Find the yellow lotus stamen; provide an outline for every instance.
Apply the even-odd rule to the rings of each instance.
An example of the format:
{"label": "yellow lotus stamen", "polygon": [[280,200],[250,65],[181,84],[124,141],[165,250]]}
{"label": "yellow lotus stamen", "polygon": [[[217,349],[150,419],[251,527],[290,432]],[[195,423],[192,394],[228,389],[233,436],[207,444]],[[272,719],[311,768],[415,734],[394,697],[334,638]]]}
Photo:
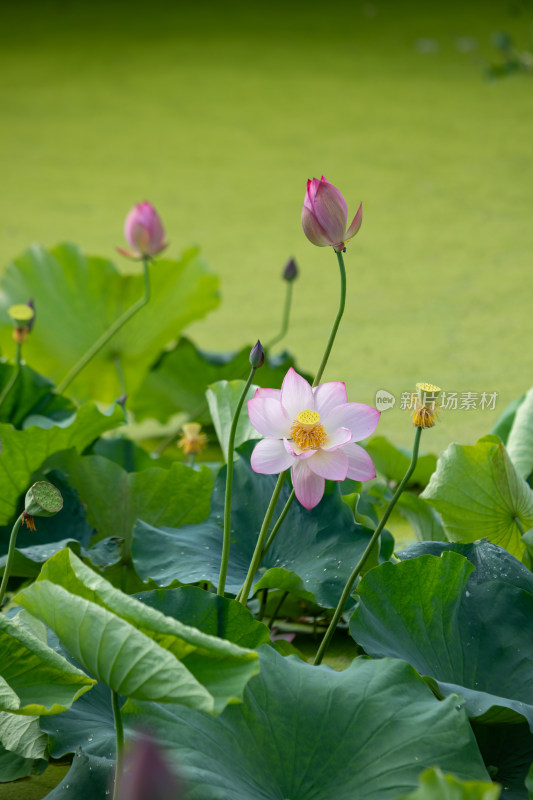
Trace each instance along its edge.
{"label": "yellow lotus stamen", "polygon": [[313,410],[304,410],[299,412],[291,428],[291,436],[293,441],[301,451],[320,448],[327,441],[327,434],[320,422],[320,414]]}
{"label": "yellow lotus stamen", "polygon": [[182,448],[185,454],[198,454],[207,446],[207,437],[205,433],[201,432],[201,425],[198,423],[185,423],[182,427],[183,434],[178,443],[178,447]]}

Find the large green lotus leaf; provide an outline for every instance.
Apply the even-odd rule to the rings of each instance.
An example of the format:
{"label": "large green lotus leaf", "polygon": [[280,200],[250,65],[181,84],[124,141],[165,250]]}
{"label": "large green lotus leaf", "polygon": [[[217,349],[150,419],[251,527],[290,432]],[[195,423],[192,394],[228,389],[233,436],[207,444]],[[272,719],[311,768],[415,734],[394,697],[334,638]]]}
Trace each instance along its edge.
{"label": "large green lotus leaf", "polygon": [[41,717],[40,727],[49,737],[50,756],[57,758],[80,749],[89,754],[112,759],[115,759],[116,736],[111,701],[111,690],[103,683],[99,682],[91,691],[84,695],[67,711],[62,714],[51,717]]}
{"label": "large green lotus leaf", "polygon": [[[430,506],[428,502],[416,494],[406,491],[399,497],[394,511],[407,521],[413,530],[417,540],[422,541],[442,541],[446,539],[441,521],[436,511]],[[392,498],[394,493],[390,487],[380,482],[374,482],[363,496],[364,506],[361,502],[357,508],[369,507],[373,509],[380,508],[381,512],[378,517],[379,518]]]}
{"label": "large green lotus leaf", "polygon": [[399,498],[396,508],[399,514],[408,521],[414,532],[418,541],[442,541],[446,539],[442,524],[436,512],[424,499],[417,495],[405,491]]}
{"label": "large green lotus leaf", "polygon": [[419,780],[420,786],[416,790],[396,800],[498,800],[501,792],[501,787],[488,782],[458,780],[454,775],[445,775],[439,768],[430,768],[421,775]]}
{"label": "large green lotus leaf", "polygon": [[[144,592],[136,596],[140,601],[181,622],[195,627],[205,633],[223,638],[245,647],[254,648],[270,641],[268,628],[253,617],[249,611],[236,601],[206,592],[196,587],[188,587],[175,589]],[[41,729],[49,735],[51,756],[57,758],[81,748],[83,752],[114,759],[115,745],[114,723],[109,688],[102,683],[98,683],[91,691],[81,697],[69,711],[52,718],[41,719]],[[72,658],[58,642],[55,647],[65,657]]]}
{"label": "large green lotus leaf", "polygon": [[[89,754],[111,759],[115,759],[116,736],[115,731],[110,687],[99,681],[91,691],[81,696],[68,711],[53,717],[40,717],[40,729],[48,735],[50,754],[53,758],[59,758],[64,755],[79,750]],[[80,663],[66,650],[53,632],[47,628],[47,639],[50,647],[77,667],[82,668]]]}
{"label": "large green lotus leaf", "polygon": [[28,759],[47,759],[48,743],[47,738],[39,728],[39,717],[33,717],[6,712],[0,712],[0,744],[7,750],[15,754]]}
{"label": "large green lotus leaf", "polygon": [[[366,449],[371,456],[377,472],[389,480],[398,483],[402,480],[410,465],[412,453],[407,449],[393,445],[385,436],[375,436],[370,438],[366,445]],[[426,486],[436,468],[437,458],[431,454],[420,454],[415,470],[410,479],[410,485]]]}
{"label": "large green lotus leaf", "polygon": [[502,796],[511,800],[528,800],[528,794],[525,783],[530,765],[533,759],[533,735],[530,731],[527,723],[490,725],[474,723],[472,725],[476,739],[491,778],[503,786]]}
{"label": "large green lotus leaf", "polygon": [[75,754],[70,770],[64,778],[43,800],[109,800],[111,795],[112,775],[114,768],[114,761],[81,752]]}
{"label": "large green lotus leaf", "polygon": [[442,695],[457,693],[464,697],[469,716],[487,722],[521,721],[524,717],[533,728],[533,676],[530,666],[533,655],[533,641],[523,632],[529,630],[533,613],[533,594],[488,574],[485,578],[476,576],[474,565],[467,559],[454,551],[444,551],[441,556],[423,555],[394,564],[386,563],[369,572],[358,585],[359,603],[350,621],[350,630],[357,643],[372,657],[394,656],[404,658],[422,674],[435,680]]}
{"label": "large green lotus leaf", "polygon": [[0,440],[3,446],[0,456],[0,525],[5,525],[12,519],[16,509],[19,496],[27,491],[30,486],[32,475],[51,455],[61,450],[73,448],[81,452],[95,439],[106,431],[118,427],[124,420],[124,412],[120,406],[114,405],[106,412],[99,411],[93,403],[86,403],[71,417],[53,425],[47,429],[33,426],[20,431],[7,424],[0,424]]}
{"label": "large green lotus leaf", "polygon": [[243,705],[230,707],[213,723],[207,716],[153,704],[126,703],[123,716],[128,726],[152,729],[174,759],[195,800],[279,800],[284,797],[293,800],[390,800],[416,786],[421,770],[436,764],[464,779],[487,780],[487,775],[464,711],[458,707],[457,696],[439,703],[410,666],[404,662],[390,659],[375,662],[361,657],[340,673],[326,666],[314,667],[293,656],[284,659],[270,648],[260,648],[261,672],[248,684]]}
{"label": "large green lotus leaf", "polygon": [[[104,457],[116,463],[128,472],[138,472],[155,466],[154,460],[149,453],[130,439],[125,436],[99,438],[91,448],[90,453]],[[158,460],[157,464],[160,466],[166,465],[163,459]]]}
{"label": "large green lotus leaf", "polygon": [[517,522],[526,530],[533,526],[533,491],[515,469],[501,441],[496,436],[485,436],[473,446],[462,446],[452,443],[439,458],[436,471],[422,495],[441,515],[446,533],[449,539],[454,541],[469,542],[485,537],[495,544],[504,548],[520,559],[526,551]]}
{"label": "large green lotus leaf", "polygon": [[519,475],[526,479],[530,476],[533,471],[533,388],[527,392],[524,400],[517,409],[509,434],[506,446],[508,454]]}
{"label": "large green lotus leaf", "polygon": [[33,759],[28,759],[17,755],[7,750],[0,744],[0,783],[8,783],[30,775],[34,769],[35,763],[42,763],[44,766],[48,762],[42,761],[37,762]]}
{"label": "large green lotus leaf", "polygon": [[[338,486],[329,484],[322,502],[310,512],[294,501],[283,524],[255,577],[255,588],[282,588],[327,608],[335,607],[350,573],[362,554],[370,538],[369,530],[354,522],[352,512],[342,500]],[[161,586],[167,586],[176,579],[183,583],[195,583],[203,580],[218,585],[222,544],[226,468],[222,468],[216,480],[211,499],[211,514],[206,522],[176,529],[155,527],[139,521],[134,529],[132,553],[136,571],[144,580],[151,579]],[[241,448],[242,457],[234,465],[232,505],[232,530],[226,590],[236,595],[244,582],[257,540],[259,531],[276,482],[276,476],[253,473],[249,461],[250,447]],[[290,489],[287,483],[282,490],[275,517],[280,513],[289,495]]]}
{"label": "large green lotus leaf", "polygon": [[[227,381],[223,380],[209,386],[206,392],[206,396],[212,420],[225,461],[227,462],[230,431],[236,409],[246,383],[241,380]],[[234,448],[238,447],[245,442],[257,438],[257,432],[251,424],[244,404],[237,424]],[[247,391],[245,402],[254,396],[257,386],[251,385]]]}
{"label": "large green lotus leaf", "polygon": [[[154,417],[164,423],[175,413],[184,412],[191,419],[205,425],[210,422],[205,392],[207,385],[224,380],[246,379],[250,371],[249,357],[252,346],[244,346],[240,351],[228,353],[214,353],[200,350],[188,339],[183,337],[173,349],[164,353],[151,371],[147,373],[142,384],[129,403],[137,418]],[[263,366],[255,373],[254,382],[263,387],[279,388],[289,368],[296,365],[290,353],[284,352],[278,356],[266,358]]]}
{"label": "large green lotus leaf", "polygon": [[69,652],[90,672],[120,694],[137,698],[180,703],[217,713],[229,702],[239,702],[246,682],[259,670],[256,653],[226,641],[202,633],[145,605],[116,589],[67,549],[57,554],[45,564],[37,581],[17,595],[16,600],[52,629]]}
{"label": "large green lotus leaf", "polygon": [[[60,418],[71,413],[75,409],[68,399],[53,393],[54,384],[47,378],[39,374],[25,364],[22,364],[17,377],[10,390],[0,406],[0,422],[12,424],[16,427],[21,427],[28,416],[33,415],[45,415],[50,418]],[[16,370],[15,364],[0,363],[0,393],[12,378]]]}
{"label": "large green lotus leaf", "polygon": [[453,552],[458,553],[468,559],[476,569],[469,577],[469,583],[483,583],[491,580],[504,582],[533,594],[533,573],[506,550],[495,545],[486,540],[465,544],[453,542],[426,542],[413,544],[397,554],[401,560],[413,559],[421,555],[431,555],[440,556],[444,552]]}
{"label": "large green lotus leaf", "polygon": [[253,617],[249,610],[235,600],[211,593],[194,586],[184,586],[177,589],[163,589],[140,593],[136,596],[140,601],[166,615],[210,635],[225,639],[246,648],[255,649],[261,645],[270,642],[270,635],[268,627]]}
{"label": "large green lotus leaf", "polygon": [[[33,246],[7,268],[1,280],[0,312],[6,321],[0,331],[0,340],[5,347],[10,338],[12,324],[8,323],[5,309],[24,298],[34,297],[37,310],[37,321],[31,336],[25,344],[25,360],[34,364],[58,383],[67,372],[116,319],[144,295],[144,282],[141,265],[123,261],[121,271],[109,260],[84,255],[74,244],[62,244],[49,251],[40,246]],[[93,359],[73,382],[72,391],[79,400],[93,398],[104,401],[111,401],[125,392],[118,377],[117,361],[124,376],[126,391],[131,394],[140,384],[146,371],[168,343],[175,340],[186,325],[203,316],[219,304],[218,281],[195,249],[186,250],[179,260],[161,259],[150,265],[151,299]]]}
{"label": "large green lotus leaf", "polygon": [[196,523],[206,518],[209,512],[209,499],[213,483],[210,470],[206,467],[196,470],[176,461],[168,470],[155,467],[138,472],[127,472],[117,464],[101,456],[81,456],[74,452],[60,454],[53,463],[66,473],[71,484],[76,490],[88,510],[88,519],[96,532],[93,542],[112,536],[124,539],[129,547],[133,527],[137,519],[141,518],[155,525],[175,525]]}
{"label": "large green lotus leaf", "polygon": [[2,657],[0,680],[0,709],[14,713],[32,716],[46,714],[56,714],[69,708],[75,700],[94,685],[95,681],[73,666],[44,643],[39,637],[35,635],[19,620],[0,615],[0,650]]}
{"label": "large green lotus leaf", "polygon": [[510,403],[504,410],[492,428],[490,433],[499,437],[505,445],[506,443],[518,409],[525,399],[525,394]]}

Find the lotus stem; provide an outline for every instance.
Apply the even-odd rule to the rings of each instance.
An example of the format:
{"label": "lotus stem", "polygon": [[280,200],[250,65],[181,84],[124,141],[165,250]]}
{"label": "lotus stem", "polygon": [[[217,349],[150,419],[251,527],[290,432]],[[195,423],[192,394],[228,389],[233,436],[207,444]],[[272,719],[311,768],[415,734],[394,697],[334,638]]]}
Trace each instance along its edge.
{"label": "lotus stem", "polygon": [[236,432],[241,410],[245,399],[254,377],[257,368],[252,366],[248,379],[244,387],[238,402],[233,418],[228,442],[226,485],[225,494],[224,517],[223,545],[217,594],[224,597],[229,557],[230,544],[231,534],[231,509],[234,455],[234,449]]}
{"label": "lotus stem", "polygon": [[355,582],[377,542],[382,531],[392,511],[416,467],[418,455],[420,439],[423,428],[418,426],[416,429],[411,462],[402,480],[398,486],[370,540],[363,554],[348,579],[332,619],[317,652],[314,663],[316,665],[320,664],[328,647],[349,597],[353,589]]}
{"label": "lotus stem", "polygon": [[126,323],[141,309],[149,302],[151,293],[150,286],[149,264],[150,258],[144,256],[143,261],[144,285],[145,289],[144,296],[135,303],[125,312],[101,335],[78,361],[56,387],[56,394],[62,394],[78,375],[97,354]]}

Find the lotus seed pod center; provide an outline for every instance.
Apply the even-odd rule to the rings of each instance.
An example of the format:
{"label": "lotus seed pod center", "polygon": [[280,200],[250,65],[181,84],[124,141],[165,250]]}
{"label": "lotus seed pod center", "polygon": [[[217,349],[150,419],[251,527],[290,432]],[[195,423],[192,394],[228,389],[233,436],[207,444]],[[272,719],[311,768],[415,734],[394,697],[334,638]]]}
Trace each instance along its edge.
{"label": "lotus seed pod center", "polygon": [[301,451],[309,450],[311,449],[316,450],[326,443],[327,435],[325,430],[320,422],[320,414],[313,410],[304,410],[299,412],[291,428],[291,434],[293,442]]}
{"label": "lotus seed pod center", "polygon": [[306,431],[311,431],[320,420],[320,414],[313,410],[303,410],[297,414],[296,420],[302,428]]}
{"label": "lotus seed pod center", "polygon": [[40,517],[53,516],[61,510],[63,506],[63,500],[60,492],[56,487],[49,483],[44,481],[36,482],[28,491],[25,500],[25,510],[28,515]]}

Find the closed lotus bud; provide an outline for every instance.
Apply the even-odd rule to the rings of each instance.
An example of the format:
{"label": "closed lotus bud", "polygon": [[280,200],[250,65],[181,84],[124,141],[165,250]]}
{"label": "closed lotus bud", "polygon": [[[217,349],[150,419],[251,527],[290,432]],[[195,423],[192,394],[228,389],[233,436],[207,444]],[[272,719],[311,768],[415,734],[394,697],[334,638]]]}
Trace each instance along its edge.
{"label": "closed lotus bud", "polygon": [[249,358],[251,366],[255,369],[259,368],[264,364],[265,358],[265,353],[260,341],[258,340],[257,342],[251,350]]}
{"label": "closed lotus bud", "polygon": [[298,268],[295,260],[292,257],[287,263],[283,271],[282,277],[285,281],[290,282],[294,281],[298,276]]}
{"label": "closed lotus bud", "polygon": [[160,747],[149,738],[145,736],[134,742],[124,760],[124,770],[120,784],[117,800],[182,800],[184,789],[182,783],[170,768]]}
{"label": "closed lotus bud", "polygon": [[53,516],[59,512],[63,506],[63,499],[61,493],[56,487],[46,481],[41,481],[34,484],[27,492],[25,498],[25,509],[22,515],[24,522],[29,529],[35,531],[34,517],[48,517]]}
{"label": "closed lotus bud", "polygon": [[134,206],[128,214],[125,221],[124,230],[125,238],[133,251],[129,251],[121,248],[116,249],[121,253],[132,258],[145,258],[158,254],[166,248],[165,233],[161,220],[155,208],[147,201]]}
{"label": "closed lotus bud", "polygon": [[306,194],[302,211],[302,226],[305,234],[312,243],[318,246],[331,246],[337,251],[343,251],[346,241],[350,240],[360,229],[362,221],[362,203],[349,227],[347,229],[348,210],[346,202],[341,192],[322,176],[320,180],[316,179],[308,180]]}

